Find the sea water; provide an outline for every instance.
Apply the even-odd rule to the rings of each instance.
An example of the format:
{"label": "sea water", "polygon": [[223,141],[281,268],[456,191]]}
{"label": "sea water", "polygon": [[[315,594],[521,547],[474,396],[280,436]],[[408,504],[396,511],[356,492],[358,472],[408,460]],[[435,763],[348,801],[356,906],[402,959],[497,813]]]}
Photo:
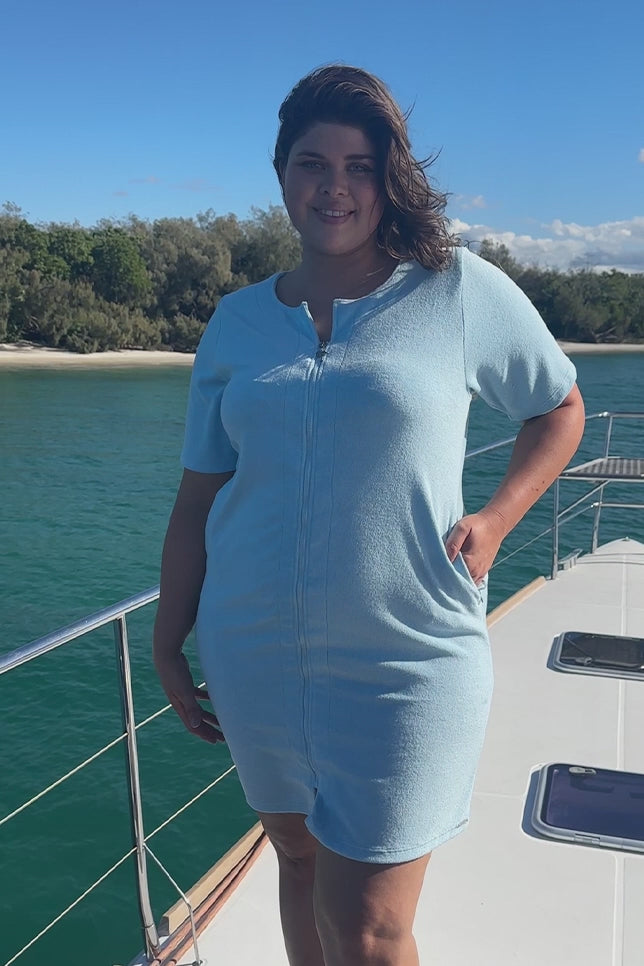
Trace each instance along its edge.
{"label": "sea water", "polygon": [[[190,370],[179,368],[0,370],[0,565],[0,649],[3,653],[158,582],[162,541],[181,472],[178,460]],[[0,829],[0,966],[131,849],[123,747],[119,744]],[[0,819],[122,733],[112,631],[106,628],[0,678],[2,717]],[[46,962],[59,966],[108,965],[126,962],[142,946],[131,857],[16,962],[28,966]],[[205,744],[184,731],[174,713],[167,713],[138,732],[145,825],[148,834],[231,764],[226,747]],[[245,803],[233,772],[151,840],[149,844],[184,890],[189,888],[256,819]],[[574,359],[588,412],[644,409],[644,354],[578,356]],[[139,721],[166,702],[150,663],[150,634],[154,607],[129,619],[136,714]],[[489,604],[491,608],[538,574],[548,572],[551,544],[548,536],[491,572]],[[500,480],[509,456],[508,448],[467,462],[464,484],[466,511],[474,511],[488,499]],[[472,405],[468,449],[514,434],[519,428],[478,400]],[[552,501],[548,494],[505,542],[500,558],[551,525]],[[644,512],[606,510],[599,538],[603,541],[628,534],[644,541]],[[625,422],[615,427],[612,453],[644,456],[644,427]],[[588,548],[592,521],[589,513],[562,530],[561,553]],[[177,899],[171,886],[150,862],[150,887],[156,919]],[[606,422],[598,420],[590,425],[577,461],[601,455]],[[616,486],[607,496],[642,501],[639,492]],[[585,487],[562,483],[562,498],[570,503]]]}

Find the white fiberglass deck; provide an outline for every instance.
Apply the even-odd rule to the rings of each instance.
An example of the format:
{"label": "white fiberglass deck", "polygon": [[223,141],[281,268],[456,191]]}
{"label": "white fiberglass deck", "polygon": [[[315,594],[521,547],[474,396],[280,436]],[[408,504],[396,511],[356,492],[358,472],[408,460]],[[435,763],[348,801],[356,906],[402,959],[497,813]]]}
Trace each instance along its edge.
{"label": "white fiberglass deck", "polygon": [[[616,541],[579,560],[575,567],[536,587],[531,594],[494,623],[490,630],[495,668],[495,691],[485,747],[476,782],[470,826],[464,833],[437,849],[431,859],[416,918],[415,930],[422,966],[640,966],[644,959],[644,856],[541,839],[522,828],[523,811],[532,791],[531,773],[547,762],[560,761],[644,772],[644,687],[641,682],[553,671],[546,664],[554,638],[563,630],[581,630],[644,637],[644,545],[631,541]],[[200,956],[210,966],[287,966],[279,922],[276,860],[269,845],[200,938]],[[181,955],[181,963],[191,962],[191,953]]]}

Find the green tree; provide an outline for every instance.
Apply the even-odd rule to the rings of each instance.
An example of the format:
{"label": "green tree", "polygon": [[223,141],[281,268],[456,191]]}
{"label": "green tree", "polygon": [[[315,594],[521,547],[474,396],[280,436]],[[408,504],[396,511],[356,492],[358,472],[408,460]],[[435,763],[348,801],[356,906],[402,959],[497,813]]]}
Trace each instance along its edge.
{"label": "green tree", "polygon": [[481,241],[478,253],[481,257],[495,265],[503,271],[511,278],[516,281],[522,273],[523,268],[520,264],[510,253],[509,249],[505,244],[492,241],[491,239],[486,238]]}
{"label": "green tree", "polygon": [[184,218],[156,220],[142,250],[149,268],[154,291],[154,309],[170,321],[177,316],[194,317],[203,325],[208,320],[222,292],[226,290],[231,281],[231,261],[230,250],[214,231],[201,229],[192,219]]}
{"label": "green tree", "polygon": [[146,305],[152,290],[150,278],[136,241],[127,234],[124,229],[110,225],[96,230],[93,234],[91,252],[92,263],[90,278],[96,293],[106,301],[132,305]]}
{"label": "green tree", "polygon": [[[18,206],[7,202],[0,211],[0,340],[31,339],[42,344],[85,352],[112,348],[170,346],[181,352],[194,349],[219,298],[235,289],[296,266],[300,257],[300,242],[283,208],[254,209],[251,218],[241,222],[233,215],[218,215],[211,209],[192,218],[164,218],[151,223],[132,215],[120,221],[103,220],[89,230],[76,224],[31,225]],[[600,273],[585,271],[563,273],[520,265],[505,245],[483,240],[480,254],[507,272],[527,294],[557,338],[596,341],[644,340],[644,276],[614,271]]]}
{"label": "green tree", "polygon": [[301,246],[299,238],[292,225],[284,208],[270,205],[268,211],[252,208],[253,217],[242,224],[243,236],[232,249],[232,270],[235,275],[246,278],[249,283],[255,283],[277,272],[290,270],[298,264],[301,256]]}
{"label": "green tree", "polygon": [[206,327],[206,325],[193,316],[187,316],[178,314],[169,322],[166,332],[166,338],[176,352],[195,352]]}
{"label": "green tree", "polygon": [[48,230],[48,251],[50,255],[60,260],[67,267],[65,276],[73,281],[81,279],[90,279],[94,261],[92,253],[93,243],[92,233],[78,225],[50,224]]}

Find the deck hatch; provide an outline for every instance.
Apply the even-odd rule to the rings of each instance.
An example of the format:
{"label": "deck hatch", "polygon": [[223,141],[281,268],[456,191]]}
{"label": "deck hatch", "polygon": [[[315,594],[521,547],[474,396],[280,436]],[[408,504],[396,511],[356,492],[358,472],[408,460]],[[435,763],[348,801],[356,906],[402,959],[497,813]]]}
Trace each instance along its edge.
{"label": "deck hatch", "polygon": [[640,638],[578,631],[565,631],[555,639],[553,647],[553,666],[560,670],[572,672],[644,680],[644,638]]}
{"label": "deck hatch", "polygon": [[576,844],[639,852],[644,852],[644,774],[609,769],[593,766],[556,762],[543,767],[539,772],[530,821],[533,829],[545,837]]}

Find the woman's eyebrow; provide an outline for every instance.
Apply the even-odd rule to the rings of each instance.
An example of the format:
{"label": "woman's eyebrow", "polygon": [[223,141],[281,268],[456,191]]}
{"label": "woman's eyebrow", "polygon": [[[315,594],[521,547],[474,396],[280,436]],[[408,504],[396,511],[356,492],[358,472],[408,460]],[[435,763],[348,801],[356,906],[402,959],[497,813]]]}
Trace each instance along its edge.
{"label": "woman's eyebrow", "polygon": [[[345,156],[345,160],[370,160],[375,162],[376,160],[375,156],[368,154],[362,154],[350,154]],[[318,152],[309,150],[302,150],[297,153],[296,157],[306,156],[318,159],[325,159],[324,155]]]}

